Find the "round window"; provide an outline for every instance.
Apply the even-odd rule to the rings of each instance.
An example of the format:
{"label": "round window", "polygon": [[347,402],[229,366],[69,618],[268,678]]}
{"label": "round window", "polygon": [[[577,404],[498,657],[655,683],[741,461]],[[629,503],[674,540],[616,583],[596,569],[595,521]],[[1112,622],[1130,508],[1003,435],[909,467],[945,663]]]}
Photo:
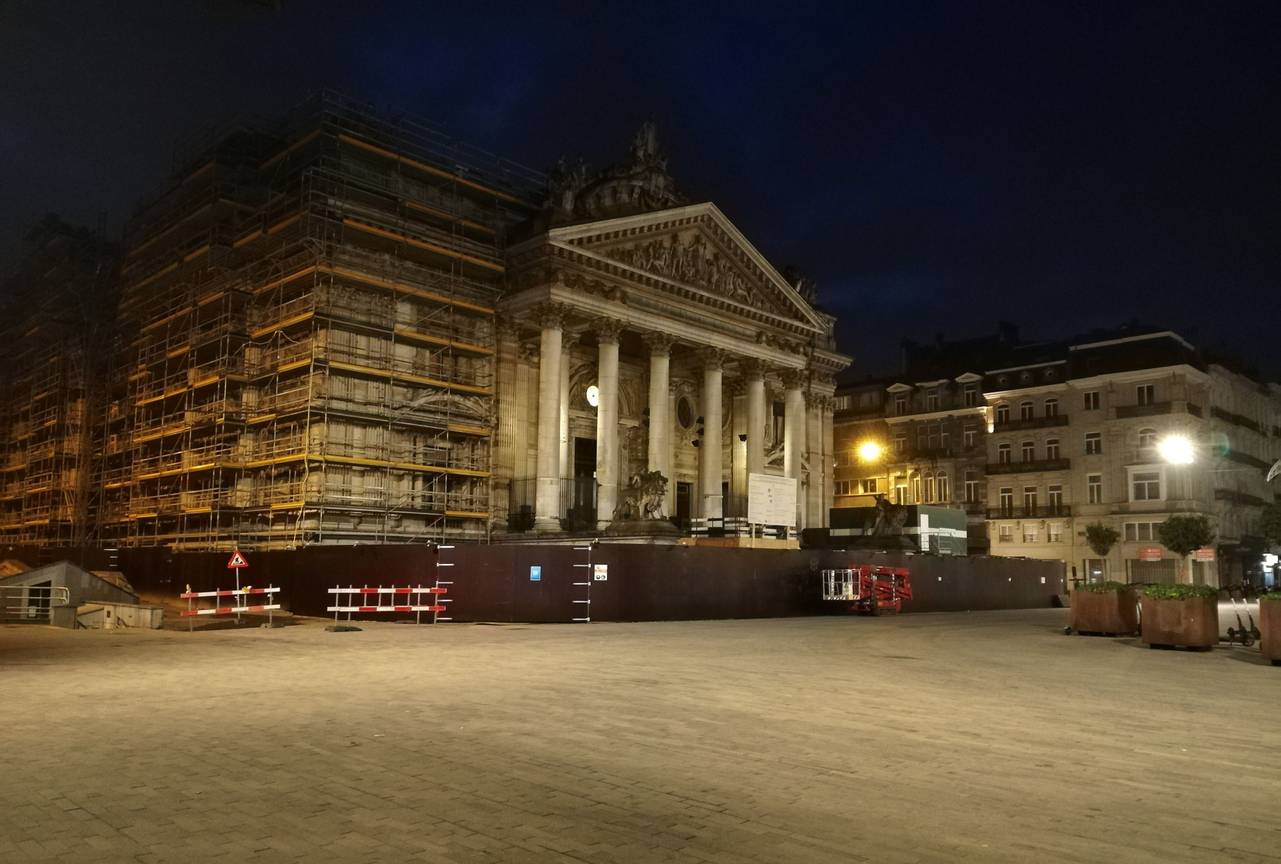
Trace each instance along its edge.
{"label": "round window", "polygon": [[688,429],[692,426],[694,419],[694,409],[691,401],[688,396],[681,396],[677,402],[676,410],[678,422],[682,428]]}

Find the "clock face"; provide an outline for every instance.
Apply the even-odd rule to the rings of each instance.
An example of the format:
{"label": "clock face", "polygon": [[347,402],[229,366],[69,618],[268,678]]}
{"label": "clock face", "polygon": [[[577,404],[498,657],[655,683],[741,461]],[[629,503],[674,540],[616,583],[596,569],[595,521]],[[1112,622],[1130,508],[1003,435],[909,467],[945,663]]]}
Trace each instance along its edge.
{"label": "clock face", "polygon": [[595,385],[589,385],[585,394],[587,403],[593,407],[597,407],[599,403],[599,388]]}

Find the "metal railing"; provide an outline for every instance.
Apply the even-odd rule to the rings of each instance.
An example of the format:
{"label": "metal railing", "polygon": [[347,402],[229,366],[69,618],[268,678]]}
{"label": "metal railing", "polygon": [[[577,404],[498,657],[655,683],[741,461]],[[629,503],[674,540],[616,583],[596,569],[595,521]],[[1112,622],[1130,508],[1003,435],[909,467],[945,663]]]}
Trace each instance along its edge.
{"label": "metal railing", "polygon": [[0,623],[52,623],[53,607],[70,605],[69,589],[65,587],[35,586],[0,586]]}

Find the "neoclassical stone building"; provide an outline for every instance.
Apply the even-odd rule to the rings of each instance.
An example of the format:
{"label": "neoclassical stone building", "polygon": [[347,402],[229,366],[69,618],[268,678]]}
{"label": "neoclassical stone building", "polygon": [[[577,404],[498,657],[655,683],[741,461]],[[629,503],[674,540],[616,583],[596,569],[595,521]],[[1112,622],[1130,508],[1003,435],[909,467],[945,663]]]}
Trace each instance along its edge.
{"label": "neoclassical stone building", "polygon": [[546,211],[527,235],[507,248],[508,288],[500,303],[497,369],[498,427],[493,458],[496,510],[507,500],[510,529],[544,531],[605,529],[613,519],[621,487],[641,471],[659,471],[669,479],[666,513],[679,521],[702,517],[745,516],[748,473],[775,473],[798,479],[798,527],[825,526],[832,497],[832,401],[835,374],[850,362],[834,349],[833,317],[815,309],[811,287],[802,279],[786,279],[712,203],[687,204],[676,192],[649,125],[637,136],[629,160],[590,179],[582,170],[557,172]]}

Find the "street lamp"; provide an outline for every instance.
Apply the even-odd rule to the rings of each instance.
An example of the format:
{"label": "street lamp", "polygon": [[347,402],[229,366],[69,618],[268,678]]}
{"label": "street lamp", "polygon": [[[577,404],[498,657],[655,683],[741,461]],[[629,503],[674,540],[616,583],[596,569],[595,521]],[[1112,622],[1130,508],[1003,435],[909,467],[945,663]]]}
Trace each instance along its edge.
{"label": "street lamp", "polygon": [[1195,461],[1195,455],[1193,443],[1186,435],[1172,434],[1161,438],[1156,445],[1157,452],[1163,461],[1176,465],[1189,465]]}
{"label": "street lamp", "polygon": [[857,454],[860,461],[866,463],[871,463],[879,461],[883,453],[883,448],[877,442],[870,440],[866,440],[858,445]]}

